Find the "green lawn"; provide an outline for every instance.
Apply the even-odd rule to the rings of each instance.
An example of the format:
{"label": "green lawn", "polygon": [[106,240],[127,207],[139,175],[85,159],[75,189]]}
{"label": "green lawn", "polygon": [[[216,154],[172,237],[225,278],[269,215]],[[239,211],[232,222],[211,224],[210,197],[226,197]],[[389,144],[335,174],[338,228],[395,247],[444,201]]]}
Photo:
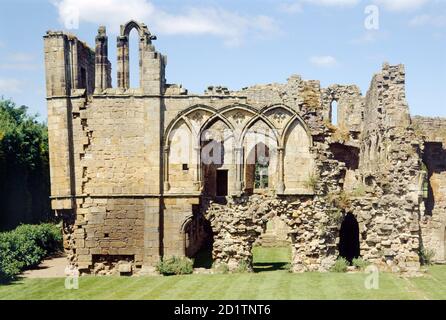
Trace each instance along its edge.
{"label": "green lawn", "polygon": [[431,266],[427,275],[421,278],[406,279],[387,273],[380,273],[380,290],[367,290],[364,286],[365,274],[308,273],[302,274],[291,274],[283,269],[289,261],[289,250],[280,248],[268,249],[263,249],[254,248],[254,273],[245,274],[191,275],[187,276],[153,277],[81,277],[78,290],[65,290],[63,278],[53,279],[33,279],[18,281],[8,285],[0,286],[0,299],[181,299],[227,299],[231,300],[242,299],[446,299],[446,266]]}

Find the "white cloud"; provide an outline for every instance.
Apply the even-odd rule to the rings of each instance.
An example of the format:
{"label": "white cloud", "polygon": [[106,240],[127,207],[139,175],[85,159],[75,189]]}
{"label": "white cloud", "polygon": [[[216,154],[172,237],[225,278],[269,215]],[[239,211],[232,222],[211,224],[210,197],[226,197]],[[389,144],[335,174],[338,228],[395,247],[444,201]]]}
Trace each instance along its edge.
{"label": "white cloud", "polygon": [[295,2],[291,3],[281,3],[279,6],[279,11],[290,14],[299,13],[303,11],[303,7],[301,3],[299,2]]}
{"label": "white cloud", "polygon": [[385,8],[391,11],[400,11],[415,10],[420,8],[429,2],[431,0],[374,0],[374,1],[377,5],[381,5]]}
{"label": "white cloud", "polygon": [[52,0],[53,4],[58,8],[59,18],[62,23],[73,19],[73,15],[78,15],[79,23],[86,22],[106,25],[111,32],[117,33],[120,25],[131,19],[148,23],[149,28],[155,33],[181,35],[210,35],[222,38],[227,45],[236,45],[242,43],[245,38],[249,36],[259,37],[274,34],[278,31],[275,21],[269,17],[260,15],[248,16],[215,7],[191,7],[184,10],[180,13],[171,13],[157,7],[148,0],[127,0],[123,2],[119,0]]}
{"label": "white cloud", "polygon": [[22,63],[34,61],[35,57],[31,54],[22,52],[16,52],[18,53],[11,54],[9,58],[11,61],[16,62]]}
{"label": "white cloud", "polygon": [[314,65],[314,66],[327,68],[328,67],[333,67],[337,65],[338,63],[336,59],[332,56],[326,55],[328,56],[312,56],[309,61],[310,61],[310,63]]}
{"label": "white cloud", "polygon": [[17,79],[0,78],[0,95],[4,94],[19,93],[22,91],[23,82]]}
{"label": "white cloud", "polygon": [[413,26],[414,27],[425,26],[444,27],[446,26],[446,15],[436,15],[422,14],[424,15],[419,15],[410,20],[409,25]]}
{"label": "white cloud", "polygon": [[359,4],[360,0],[302,0],[302,2],[322,6],[354,6],[358,4]]}
{"label": "white cloud", "polygon": [[41,65],[38,63],[36,63],[34,55],[28,53],[20,52],[16,52],[18,53],[11,54],[5,59],[2,60],[2,63],[0,63],[0,70],[35,70],[41,68]]}
{"label": "white cloud", "polygon": [[357,38],[353,39],[351,42],[352,44],[361,45],[365,45],[375,43],[379,41],[385,40],[389,37],[389,33],[383,30],[366,30],[362,35]]}

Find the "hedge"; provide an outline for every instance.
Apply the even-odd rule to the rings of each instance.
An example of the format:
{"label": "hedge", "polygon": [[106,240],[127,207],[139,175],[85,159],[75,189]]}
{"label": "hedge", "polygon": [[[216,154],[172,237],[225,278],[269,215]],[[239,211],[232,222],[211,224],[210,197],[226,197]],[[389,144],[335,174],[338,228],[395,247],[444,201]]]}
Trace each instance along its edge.
{"label": "hedge", "polygon": [[60,226],[52,224],[42,224],[38,225],[22,225],[11,231],[0,233],[0,282],[13,281],[22,270],[37,266],[46,257],[61,250],[63,241],[61,230]]}

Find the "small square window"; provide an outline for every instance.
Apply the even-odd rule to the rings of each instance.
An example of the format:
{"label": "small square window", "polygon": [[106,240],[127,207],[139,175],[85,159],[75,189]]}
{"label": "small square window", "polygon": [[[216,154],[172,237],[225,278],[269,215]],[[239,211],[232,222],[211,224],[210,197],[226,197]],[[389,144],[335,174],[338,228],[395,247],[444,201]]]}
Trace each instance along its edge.
{"label": "small square window", "polygon": [[109,233],[105,233],[104,236],[104,238],[109,238]]}
{"label": "small square window", "polygon": [[189,169],[188,164],[183,164],[182,167],[183,171],[188,171]]}

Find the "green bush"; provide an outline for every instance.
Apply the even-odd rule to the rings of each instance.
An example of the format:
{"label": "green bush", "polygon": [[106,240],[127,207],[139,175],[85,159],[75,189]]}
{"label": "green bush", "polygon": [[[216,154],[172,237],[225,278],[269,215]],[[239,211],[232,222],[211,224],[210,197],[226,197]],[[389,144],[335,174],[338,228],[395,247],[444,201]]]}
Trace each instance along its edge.
{"label": "green bush", "polygon": [[21,225],[12,231],[0,233],[0,281],[3,282],[12,280],[24,269],[36,266],[46,257],[62,249],[62,235],[60,227],[52,224],[43,224],[39,225]]}
{"label": "green bush", "polygon": [[229,272],[229,266],[225,263],[217,263],[213,265],[213,267],[217,273],[226,274]]}
{"label": "green bush", "polygon": [[158,272],[164,275],[176,275],[193,274],[193,262],[191,259],[183,257],[184,258],[172,257],[172,258],[160,261],[157,265],[156,268]]}
{"label": "green bush", "polygon": [[365,270],[370,264],[370,263],[366,261],[361,258],[354,258],[352,261],[353,266],[361,270]]}
{"label": "green bush", "polygon": [[250,271],[251,271],[250,265],[247,261],[243,260],[241,261],[240,261],[237,268],[234,272],[239,273],[246,273]]}
{"label": "green bush", "polygon": [[420,261],[422,265],[432,265],[433,263],[433,259],[435,255],[435,251],[424,248],[423,248],[419,250]]}
{"label": "green bush", "polygon": [[331,269],[332,272],[342,273],[346,272],[349,265],[348,261],[344,258],[343,257],[339,257],[334,264]]}
{"label": "green bush", "polygon": [[293,265],[290,263],[288,263],[284,265],[283,269],[290,273],[293,273]]}

